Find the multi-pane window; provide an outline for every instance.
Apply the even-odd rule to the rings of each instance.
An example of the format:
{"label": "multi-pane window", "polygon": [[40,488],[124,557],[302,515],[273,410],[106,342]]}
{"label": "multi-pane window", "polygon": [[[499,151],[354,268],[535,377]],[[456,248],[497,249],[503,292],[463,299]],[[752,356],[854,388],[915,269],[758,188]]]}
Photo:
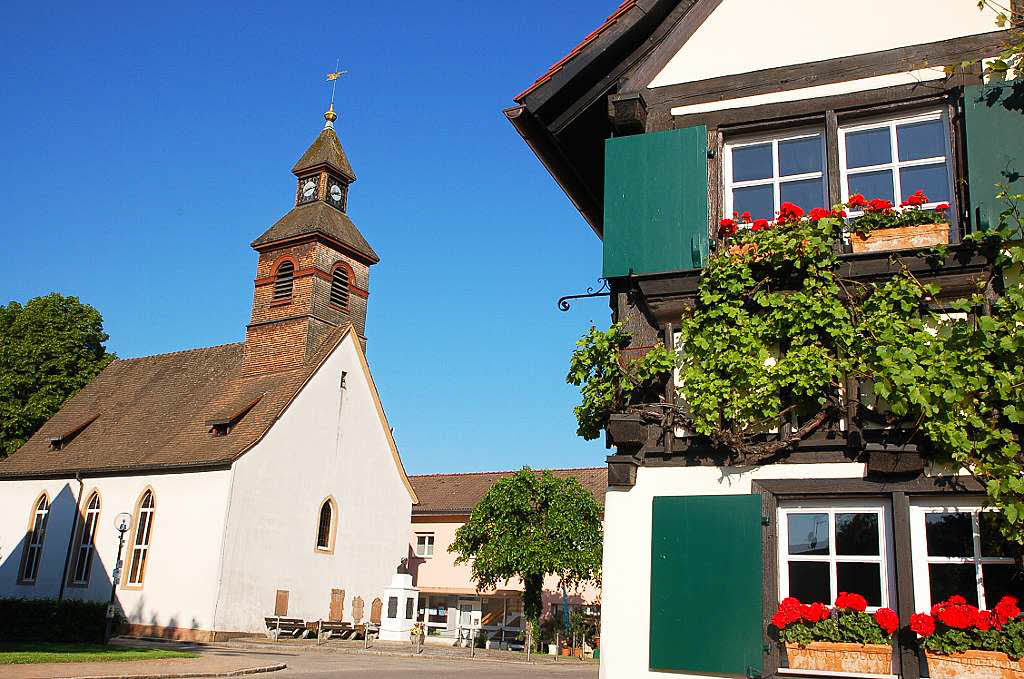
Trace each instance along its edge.
{"label": "multi-pane window", "polygon": [[147,490],[139,503],[133,541],[130,565],[128,574],[127,585],[141,585],[144,579],[150,545],[155,507],[155,503],[152,491]]}
{"label": "multi-pane window", "polygon": [[29,534],[26,539],[25,552],[20,579],[24,582],[34,582],[38,575],[50,507],[48,496],[44,493],[34,504]]}
{"label": "multi-pane window", "polygon": [[74,572],[72,579],[72,584],[87,584],[90,576],[95,549],[95,537],[100,511],[100,499],[98,493],[94,492],[90,497],[82,526]]}
{"label": "multi-pane window", "polygon": [[1024,575],[1016,564],[1012,545],[1003,538],[999,530],[1000,517],[995,512],[982,510],[979,506],[936,507],[923,505],[914,507],[913,539],[917,606],[923,610],[954,595],[961,595],[972,605],[986,610],[995,606],[1003,596],[1011,595],[1024,600]]}
{"label": "multi-pane window", "polygon": [[329,551],[331,548],[331,544],[334,513],[331,501],[327,499],[322,504],[319,512],[316,549],[323,551]]}
{"label": "multi-pane window", "polygon": [[291,261],[287,260],[278,265],[275,275],[273,297],[272,301],[277,302],[291,299],[293,289],[294,269],[294,265]]}
{"label": "multi-pane window", "polygon": [[805,603],[821,602],[831,604],[841,592],[856,593],[864,596],[870,607],[888,607],[893,599],[891,588],[892,582],[891,536],[887,505],[880,503],[846,503],[837,501],[826,505],[790,505],[779,508],[779,534],[780,598],[792,596]]}
{"label": "multi-pane window", "polygon": [[820,130],[801,133],[790,133],[785,136],[764,137],[727,143],[725,147],[723,170],[723,183],[725,187],[725,211],[726,215],[750,213],[751,219],[774,219],[782,203],[793,203],[807,211],[827,207],[827,186],[824,136]]}
{"label": "multi-pane window", "polygon": [[863,123],[840,127],[838,136],[842,198],[845,203],[852,194],[861,194],[868,200],[883,199],[897,205],[905,201],[917,191],[923,191],[929,199],[928,207],[950,202],[952,193],[949,142],[944,116],[939,110],[914,116]]}
{"label": "multi-pane window", "polygon": [[433,556],[434,544],[435,537],[433,533],[420,533],[416,535],[416,547],[415,552],[417,557],[428,558]]}

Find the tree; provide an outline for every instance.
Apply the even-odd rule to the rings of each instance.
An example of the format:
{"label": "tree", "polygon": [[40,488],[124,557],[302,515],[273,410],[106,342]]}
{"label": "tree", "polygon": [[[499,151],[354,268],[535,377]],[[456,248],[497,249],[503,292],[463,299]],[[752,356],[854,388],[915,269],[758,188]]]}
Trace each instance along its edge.
{"label": "tree", "polygon": [[0,458],[5,457],[17,449],[74,394],[96,376],[115,356],[107,352],[103,344],[109,337],[103,330],[103,318],[96,309],[79,301],[77,297],[67,297],[55,293],[35,298],[23,306],[16,301],[0,308]]}
{"label": "tree", "polygon": [[555,574],[566,588],[588,581],[599,581],[603,538],[600,503],[574,477],[558,478],[549,471],[538,472],[525,467],[518,472],[495,483],[474,509],[468,521],[459,528],[448,551],[458,554],[455,564],[471,563],[478,591],[495,587],[498,582],[519,576],[524,584],[524,615],[535,631],[541,613],[544,576]]}

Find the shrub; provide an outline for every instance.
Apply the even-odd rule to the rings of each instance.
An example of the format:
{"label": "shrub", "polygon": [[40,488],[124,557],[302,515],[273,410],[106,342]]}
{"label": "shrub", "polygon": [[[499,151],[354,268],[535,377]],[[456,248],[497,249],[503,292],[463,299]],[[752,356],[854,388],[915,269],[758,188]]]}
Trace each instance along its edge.
{"label": "shrub", "polygon": [[19,641],[57,641],[87,643],[100,643],[104,641],[106,603],[67,599],[59,601],[51,599],[0,598],[0,639]]}

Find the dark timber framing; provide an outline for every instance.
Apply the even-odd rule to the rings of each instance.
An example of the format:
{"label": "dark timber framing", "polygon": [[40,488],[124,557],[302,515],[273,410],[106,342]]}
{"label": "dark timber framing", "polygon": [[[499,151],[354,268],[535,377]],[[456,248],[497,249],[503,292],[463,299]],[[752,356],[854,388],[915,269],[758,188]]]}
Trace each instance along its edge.
{"label": "dark timber framing", "polygon": [[[895,607],[901,620],[907,620],[915,612],[913,558],[910,536],[910,496],[931,496],[984,497],[984,488],[973,477],[931,476],[918,475],[911,478],[815,479],[754,480],[750,492],[761,495],[765,524],[762,534],[762,556],[764,565],[763,598],[765,641],[764,677],[787,677],[792,675],[778,673],[780,662],[779,643],[767,636],[771,616],[777,608],[779,599],[779,567],[777,513],[779,500],[806,500],[825,501],[860,496],[867,496],[890,500],[891,507],[896,598]],[[919,679],[920,661],[916,646],[897,634],[894,643],[894,673],[904,679]]]}

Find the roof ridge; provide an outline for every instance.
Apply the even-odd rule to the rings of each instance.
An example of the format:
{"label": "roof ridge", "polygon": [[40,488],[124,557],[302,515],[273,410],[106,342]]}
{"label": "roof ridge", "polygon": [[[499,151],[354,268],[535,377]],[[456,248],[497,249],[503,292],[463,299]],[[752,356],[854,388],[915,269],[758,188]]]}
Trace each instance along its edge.
{"label": "roof ridge", "polygon": [[[420,478],[450,476],[467,476],[493,474],[513,474],[521,470],[521,468],[513,470],[504,470],[469,472],[445,473],[417,474],[411,474],[409,478]],[[604,470],[606,467],[570,467],[572,468],[531,469],[531,471],[544,471],[559,472],[582,471],[597,471]]]}
{"label": "roof ridge", "polygon": [[118,358],[115,362],[123,363],[146,360],[147,359],[158,358],[209,350],[218,349],[234,346],[244,346],[244,342],[234,342],[232,343],[227,343],[205,347],[199,347],[143,356],[127,358]]}

